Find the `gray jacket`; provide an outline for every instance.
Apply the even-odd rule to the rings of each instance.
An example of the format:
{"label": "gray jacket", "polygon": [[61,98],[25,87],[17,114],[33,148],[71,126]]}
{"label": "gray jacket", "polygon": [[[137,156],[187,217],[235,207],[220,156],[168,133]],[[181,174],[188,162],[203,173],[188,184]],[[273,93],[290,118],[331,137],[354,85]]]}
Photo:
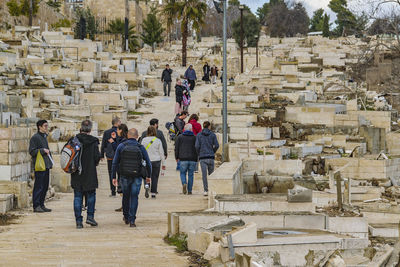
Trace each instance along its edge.
{"label": "gray jacket", "polygon": [[216,136],[213,132],[206,128],[196,136],[196,142],[195,144],[196,150],[200,160],[203,159],[215,159],[215,154],[219,147],[219,144]]}
{"label": "gray jacket", "polygon": [[33,169],[36,162],[37,153],[40,152],[43,157],[45,163],[46,169],[51,169],[52,167],[52,163],[49,157],[44,151],[44,149],[49,149],[47,138],[47,134],[46,134],[38,132],[32,136],[30,140],[29,148],[29,152],[32,157],[32,159]]}

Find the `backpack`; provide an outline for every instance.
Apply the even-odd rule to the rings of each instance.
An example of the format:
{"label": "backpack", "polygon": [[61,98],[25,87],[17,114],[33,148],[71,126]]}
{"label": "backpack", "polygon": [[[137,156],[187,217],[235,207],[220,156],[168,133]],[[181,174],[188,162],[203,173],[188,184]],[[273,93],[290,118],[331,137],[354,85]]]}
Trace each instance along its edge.
{"label": "backpack", "polygon": [[107,140],[107,144],[105,150],[105,154],[107,159],[113,159],[115,154],[114,148],[113,147],[111,142],[110,144]]}
{"label": "backpack", "polygon": [[120,160],[119,167],[120,175],[129,178],[135,178],[142,177],[144,180],[148,175],[146,165],[146,163],[141,152],[140,147],[142,145],[131,145],[126,142],[121,143],[126,146],[122,149],[120,156]]}
{"label": "backpack", "polygon": [[82,172],[82,167],[81,163],[82,149],[83,151],[82,145],[77,137],[76,136],[69,139],[62,149],[60,155],[60,163],[61,167],[64,171],[64,172],[72,174],[72,173],[79,172],[79,176]]}
{"label": "backpack", "polygon": [[187,97],[184,93],[183,98],[183,105],[185,106],[189,106],[191,103],[191,97],[188,95]]}
{"label": "backpack", "polygon": [[165,125],[166,129],[167,127],[169,137],[171,141],[174,141],[178,133],[177,133],[176,129],[177,129],[174,123],[172,122],[167,122]]}

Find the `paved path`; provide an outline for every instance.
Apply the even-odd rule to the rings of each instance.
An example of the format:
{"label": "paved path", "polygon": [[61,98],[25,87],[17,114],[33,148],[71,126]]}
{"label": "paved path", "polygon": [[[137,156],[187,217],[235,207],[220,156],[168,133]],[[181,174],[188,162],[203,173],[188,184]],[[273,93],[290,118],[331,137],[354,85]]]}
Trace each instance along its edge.
{"label": "paved path", "polygon": [[[96,212],[95,217],[99,224],[98,228],[84,225],[84,229],[76,230],[73,212],[73,194],[58,194],[55,200],[49,201],[46,205],[54,211],[50,213],[36,214],[30,211],[24,211],[25,216],[21,217],[21,223],[0,228],[0,266],[26,266],[30,265],[43,266],[172,266],[189,266],[187,259],[175,253],[174,248],[164,243],[163,238],[167,232],[167,211],[185,211],[205,209],[207,205],[207,199],[202,196],[202,185],[200,173],[196,175],[193,191],[194,195],[182,195],[179,174],[175,170],[176,163],[173,157],[172,146],[170,142],[166,174],[160,177],[159,188],[159,194],[156,199],[145,199],[143,188],[139,201],[138,217],[136,223],[138,228],[131,228],[125,225],[122,220],[122,213],[115,212],[114,208],[119,208],[121,204],[121,197],[110,198],[106,164],[102,162],[98,169],[100,186],[97,192]],[[165,122],[173,118],[174,96],[169,99],[162,97],[157,97],[149,100],[151,105],[140,110],[149,110],[154,113],[143,117],[144,123],[130,122],[130,126],[137,126],[141,131],[145,129],[150,118],[155,117],[160,118],[161,123],[160,127],[163,131]],[[201,99],[194,96],[201,94],[205,86],[193,94],[195,102],[194,106],[200,106]]]}

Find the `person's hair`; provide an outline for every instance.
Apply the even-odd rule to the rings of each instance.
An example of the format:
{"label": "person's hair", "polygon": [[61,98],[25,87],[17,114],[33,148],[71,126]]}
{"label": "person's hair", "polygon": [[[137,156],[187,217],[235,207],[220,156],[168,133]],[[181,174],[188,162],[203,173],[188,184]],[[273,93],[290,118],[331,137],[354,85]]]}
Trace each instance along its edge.
{"label": "person's hair", "polygon": [[151,126],[155,126],[157,124],[158,126],[159,120],[155,118],[154,118],[152,119],[151,119],[149,123]]}
{"label": "person's hair", "polygon": [[40,129],[38,128],[43,126],[43,124],[48,123],[47,120],[39,120],[38,122],[37,120],[36,127],[37,125],[37,130],[38,130]]}
{"label": "person's hair", "polygon": [[205,121],[203,124],[203,128],[209,128],[211,124],[209,121]]}
{"label": "person's hair", "polygon": [[186,115],[187,117],[188,113],[187,111],[183,111],[182,110],[181,115]]}
{"label": "person's hair", "polygon": [[176,78],[176,82],[180,81],[180,78]]}
{"label": "person's hair", "polygon": [[193,119],[197,121],[199,120],[199,119],[198,115],[194,113],[195,114],[193,114],[189,117],[189,121]]}
{"label": "person's hair", "polygon": [[93,124],[92,123],[90,120],[84,120],[83,122],[82,120],[81,127],[81,132],[86,133],[90,133],[92,129]]}
{"label": "person's hair", "polygon": [[166,67],[169,67],[169,64],[166,64]]}
{"label": "person's hair", "polygon": [[120,118],[118,117],[114,117],[112,120],[112,124],[113,126],[119,122],[120,120]]}
{"label": "person's hair", "polygon": [[188,123],[184,126],[184,130],[187,131],[193,131],[193,128],[191,124]]}
{"label": "person's hair", "polygon": [[136,138],[134,139],[138,138],[138,133],[137,129],[133,128],[131,128],[130,130],[129,128],[128,134],[128,138],[130,137],[132,138]]}
{"label": "person's hair", "polygon": [[147,136],[155,136],[157,135],[157,131],[155,127],[153,126],[149,126],[147,130]]}
{"label": "person's hair", "polygon": [[126,140],[128,132],[128,128],[126,124],[122,124],[118,126],[118,129],[121,130],[121,137],[125,138]]}

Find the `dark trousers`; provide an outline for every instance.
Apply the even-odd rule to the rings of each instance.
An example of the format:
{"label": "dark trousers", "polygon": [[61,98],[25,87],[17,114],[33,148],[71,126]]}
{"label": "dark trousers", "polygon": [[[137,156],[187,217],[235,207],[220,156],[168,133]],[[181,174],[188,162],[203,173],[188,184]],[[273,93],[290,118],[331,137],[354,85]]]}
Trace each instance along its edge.
{"label": "dark trousers", "polygon": [[142,180],[142,178],[127,178],[123,176],[120,177],[120,178],[123,195],[122,200],[123,214],[124,218],[128,220],[129,222],[134,223],[136,219],[136,215],[138,207],[138,194],[139,196]]}
{"label": "dark trousers", "polygon": [[152,161],[152,167],[151,184],[151,193],[158,193],[157,191],[158,185],[158,181],[160,173],[161,165],[161,161]]}
{"label": "dark trousers", "polygon": [[164,81],[163,84],[163,89],[165,97],[167,94],[167,85],[168,87],[168,96],[170,96],[171,86],[171,81]]}
{"label": "dark trousers", "polygon": [[188,78],[188,81],[190,85],[190,90],[194,90],[195,84],[195,80],[189,80]]}
{"label": "dark trousers", "polygon": [[49,185],[49,169],[46,169],[46,171],[35,172],[35,178],[33,191],[32,195],[33,201],[33,207],[34,209],[38,207],[43,207],[44,205],[46,195]]}
{"label": "dark trousers", "polygon": [[83,218],[81,214],[82,212],[82,206],[83,196],[85,196],[87,203],[88,208],[87,209],[87,218],[94,219],[95,206],[96,198],[96,191],[94,190],[85,192],[81,192],[76,190],[74,190],[74,211],[76,222],[82,222]]}
{"label": "dark trousers", "polygon": [[112,160],[107,160],[108,169],[109,177],[110,188],[111,190],[111,195],[116,195],[116,188],[113,184],[112,181],[112,177],[111,177],[112,175],[111,171],[112,165]]}

